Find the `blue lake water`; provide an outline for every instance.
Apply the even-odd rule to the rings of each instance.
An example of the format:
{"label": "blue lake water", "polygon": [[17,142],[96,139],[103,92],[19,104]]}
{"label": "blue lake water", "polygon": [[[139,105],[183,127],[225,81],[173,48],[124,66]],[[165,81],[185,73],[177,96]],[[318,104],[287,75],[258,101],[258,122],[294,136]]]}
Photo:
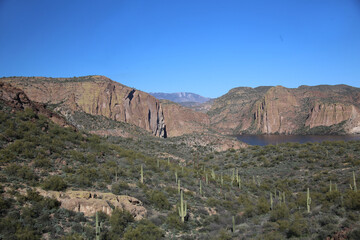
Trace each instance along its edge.
{"label": "blue lake water", "polygon": [[303,143],[310,142],[336,141],[343,141],[360,140],[360,135],[237,135],[237,139],[250,145],[256,145],[263,146],[271,144],[274,145],[282,143],[291,142]]}

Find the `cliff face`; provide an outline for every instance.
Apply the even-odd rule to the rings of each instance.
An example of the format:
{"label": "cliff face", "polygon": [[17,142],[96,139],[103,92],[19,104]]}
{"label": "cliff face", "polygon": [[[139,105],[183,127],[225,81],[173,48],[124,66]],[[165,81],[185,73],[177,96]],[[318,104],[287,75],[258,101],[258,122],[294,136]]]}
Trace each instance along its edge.
{"label": "cliff face", "polygon": [[248,88],[238,88],[231,90],[223,96],[215,100],[211,109],[208,113],[211,121],[211,125],[223,133],[232,134],[240,134],[244,133],[257,134],[296,134],[313,133],[315,129],[322,127],[322,131],[334,133],[340,132],[345,133],[360,133],[360,116],[359,112],[360,102],[360,89],[338,84],[337,86],[316,86],[312,87],[304,86],[294,89],[288,89],[281,86],[272,87]]}
{"label": "cliff face", "polygon": [[[154,135],[160,137],[177,136],[194,132],[201,132],[209,125],[210,121],[206,114],[196,112],[174,103],[168,102],[162,104],[154,97],[144,92],[133,89],[111,80],[103,76],[87,76],[76,78],[56,78],[34,77],[13,77],[0,79],[1,82],[9,83],[23,90],[31,100],[42,103],[55,105],[60,112],[69,119],[75,119],[74,114],[81,112],[93,115],[103,116],[116,121],[129,123],[137,126],[150,132]],[[122,136],[132,136],[128,133],[124,133],[120,128],[107,128],[95,130],[103,135],[109,133]],[[75,120],[74,124],[77,125]]]}
{"label": "cliff face", "polygon": [[102,76],[87,76],[89,77],[71,78],[60,78],[26,77],[4,78],[1,81],[10,83],[22,89],[34,101],[65,106],[73,111],[82,111],[94,115],[101,115],[117,121],[130,123],[152,132],[156,136],[165,137],[167,136],[165,123],[161,107],[158,100],[146,93],[130,88],[118,83],[114,82],[107,78]]}
{"label": "cliff face", "polygon": [[166,121],[167,132],[169,136],[178,136],[195,132],[204,132],[209,125],[210,121],[209,117],[204,113],[199,112],[195,112],[192,110],[184,107],[180,105],[166,100],[162,100],[161,103],[163,111],[164,117]]}

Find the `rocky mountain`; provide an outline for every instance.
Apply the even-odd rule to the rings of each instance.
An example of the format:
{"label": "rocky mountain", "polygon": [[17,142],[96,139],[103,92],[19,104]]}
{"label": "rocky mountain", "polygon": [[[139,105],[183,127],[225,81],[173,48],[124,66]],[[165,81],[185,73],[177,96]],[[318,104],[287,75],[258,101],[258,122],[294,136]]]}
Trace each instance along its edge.
{"label": "rocky mountain", "polygon": [[186,92],[179,92],[177,93],[150,93],[150,94],[158,99],[164,99],[169,100],[173,102],[180,103],[204,103],[210,100],[210,98],[208,98],[201,96],[197,94]]}
{"label": "rocky mountain", "polygon": [[321,134],[344,133],[360,133],[360,89],[344,85],[328,86],[330,85],[322,85],[320,86],[302,86],[293,89],[277,86],[259,87],[255,88],[241,87],[232,89],[226,94],[215,100],[208,114],[211,122],[211,126],[223,133],[230,134],[241,134],[245,133],[254,134],[303,134],[314,133]]}
{"label": "rocky mountain", "polygon": [[161,107],[158,100],[146,93],[122,85],[102,76],[86,76],[88,77],[70,78],[21,77],[7,78],[2,78],[1,81],[9,83],[23,90],[32,101],[61,106],[68,108],[73,112],[80,111],[94,115],[101,115],[117,121],[126,122],[136,125],[151,132],[156,136],[166,137],[166,130]]}
{"label": "rocky mountain", "polygon": [[[76,125],[81,119],[76,120],[76,115],[83,113],[89,114],[93,116],[103,116],[116,122],[123,122],[131,124],[146,130],[159,137],[177,136],[203,130],[204,127],[199,125],[210,123],[207,116],[200,113],[193,112],[179,105],[172,105],[174,109],[169,109],[170,104],[166,106],[165,113],[158,99],[144,92],[134,89],[113,81],[106,77],[102,76],[84,76],[86,77],[64,78],[26,77],[15,77],[1,78],[0,82],[5,82],[23,90],[31,100],[53,106],[59,112],[66,116],[68,120]],[[125,136],[130,135],[116,129],[102,129],[101,133],[109,133]]]}

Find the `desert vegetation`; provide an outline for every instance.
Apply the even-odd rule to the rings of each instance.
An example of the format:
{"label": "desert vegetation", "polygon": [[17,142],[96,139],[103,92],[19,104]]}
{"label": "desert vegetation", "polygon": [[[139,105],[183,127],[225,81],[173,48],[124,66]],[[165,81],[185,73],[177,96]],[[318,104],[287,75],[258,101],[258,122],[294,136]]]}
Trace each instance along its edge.
{"label": "desert vegetation", "polygon": [[[337,236],[352,239],[360,239],[360,193],[358,189],[360,141],[297,144],[293,143],[270,145],[264,147],[252,146],[238,150],[231,149],[223,152],[216,152],[212,146],[188,145],[183,142],[187,136],[167,139],[161,139],[147,135],[137,138],[104,137],[57,126],[43,116],[35,114],[31,109],[15,112],[1,103],[0,108],[0,177],[1,181],[0,196],[0,239],[95,239],[183,239],[324,239]],[[86,216],[81,212],[64,209],[57,199],[41,195],[39,190],[61,192],[72,190],[94,191],[132,196],[140,200],[147,211],[146,217],[137,222],[131,213],[114,207],[111,216],[101,211],[91,216]]]}

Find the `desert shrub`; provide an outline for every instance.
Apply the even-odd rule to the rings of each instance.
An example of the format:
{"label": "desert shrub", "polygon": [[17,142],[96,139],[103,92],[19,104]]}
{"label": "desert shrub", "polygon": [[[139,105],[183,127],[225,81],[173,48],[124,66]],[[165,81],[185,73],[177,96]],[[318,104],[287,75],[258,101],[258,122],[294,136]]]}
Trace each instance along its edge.
{"label": "desert shrub", "polygon": [[299,237],[307,230],[306,226],[306,222],[305,220],[300,213],[299,214],[298,212],[293,215],[293,219],[290,224],[287,232],[287,236],[288,238],[295,237]]}
{"label": "desert shrub", "polygon": [[185,223],[182,222],[177,211],[173,212],[171,212],[167,217],[166,222],[169,227],[170,228],[174,229],[183,230],[185,227],[186,226]]}
{"label": "desert shrub", "polygon": [[356,227],[358,228],[352,230],[349,234],[348,236],[349,240],[353,240],[360,239],[360,227]]}
{"label": "desert shrub", "polygon": [[151,190],[153,191],[149,191],[147,195],[148,195],[149,200],[152,204],[156,206],[156,208],[166,210],[170,209],[171,206],[167,198],[163,192],[156,190]]}
{"label": "desert shrub", "polygon": [[284,205],[279,206],[279,205],[275,207],[276,208],[272,211],[271,212],[270,217],[270,221],[276,221],[281,219],[285,219],[289,217],[289,210],[286,205],[282,204]]}
{"label": "desert shrub", "polygon": [[227,231],[225,229],[221,229],[215,238],[215,239],[220,240],[231,240],[232,238],[231,234]]}
{"label": "desert shrub", "polygon": [[47,169],[51,167],[51,165],[52,165],[50,160],[46,158],[43,158],[39,157],[35,159],[34,162],[34,167],[38,168],[42,168]]}
{"label": "desert shrub", "polygon": [[345,199],[344,203],[346,208],[348,209],[355,210],[360,210],[360,191],[354,192],[356,191],[348,190],[346,193]]}
{"label": "desert shrub", "polygon": [[76,233],[68,235],[62,237],[61,240],[83,240],[83,238],[80,234]]}
{"label": "desert shrub", "polygon": [[45,190],[62,191],[66,189],[67,188],[67,184],[66,183],[63,179],[62,177],[58,176],[49,176],[42,184],[42,188]]}
{"label": "desert shrub", "polygon": [[267,213],[270,209],[270,205],[268,201],[265,197],[261,197],[258,201],[257,205],[256,208],[257,206],[257,211],[259,214],[263,214]]}
{"label": "desert shrub", "polygon": [[20,178],[26,180],[35,180],[38,178],[36,174],[33,171],[33,170],[26,166],[22,166],[14,163],[9,165],[5,168],[5,171],[9,176],[14,177]]}
{"label": "desert shrub", "polygon": [[113,238],[117,239],[116,235],[117,236],[122,236],[124,232],[124,231],[128,225],[130,223],[134,221],[134,219],[130,212],[116,208],[112,213],[112,214],[109,221],[110,221],[111,228],[110,231],[110,235]]}
{"label": "desert shrub", "polygon": [[22,227],[18,228],[15,234],[17,240],[18,239],[31,240],[36,240],[40,238],[38,237],[40,236],[36,235],[35,231],[27,227],[25,228],[20,228]]}
{"label": "desert shrub", "polygon": [[154,224],[148,220],[143,220],[139,222],[135,228],[131,228],[127,230],[124,234],[124,238],[122,239],[129,240],[156,240],[161,239],[165,236],[164,235],[163,231]]}
{"label": "desert shrub", "polygon": [[129,185],[125,182],[123,181],[119,181],[119,182],[112,184],[111,188],[111,192],[117,195],[123,194],[124,189],[125,190],[128,190],[129,189]]}

